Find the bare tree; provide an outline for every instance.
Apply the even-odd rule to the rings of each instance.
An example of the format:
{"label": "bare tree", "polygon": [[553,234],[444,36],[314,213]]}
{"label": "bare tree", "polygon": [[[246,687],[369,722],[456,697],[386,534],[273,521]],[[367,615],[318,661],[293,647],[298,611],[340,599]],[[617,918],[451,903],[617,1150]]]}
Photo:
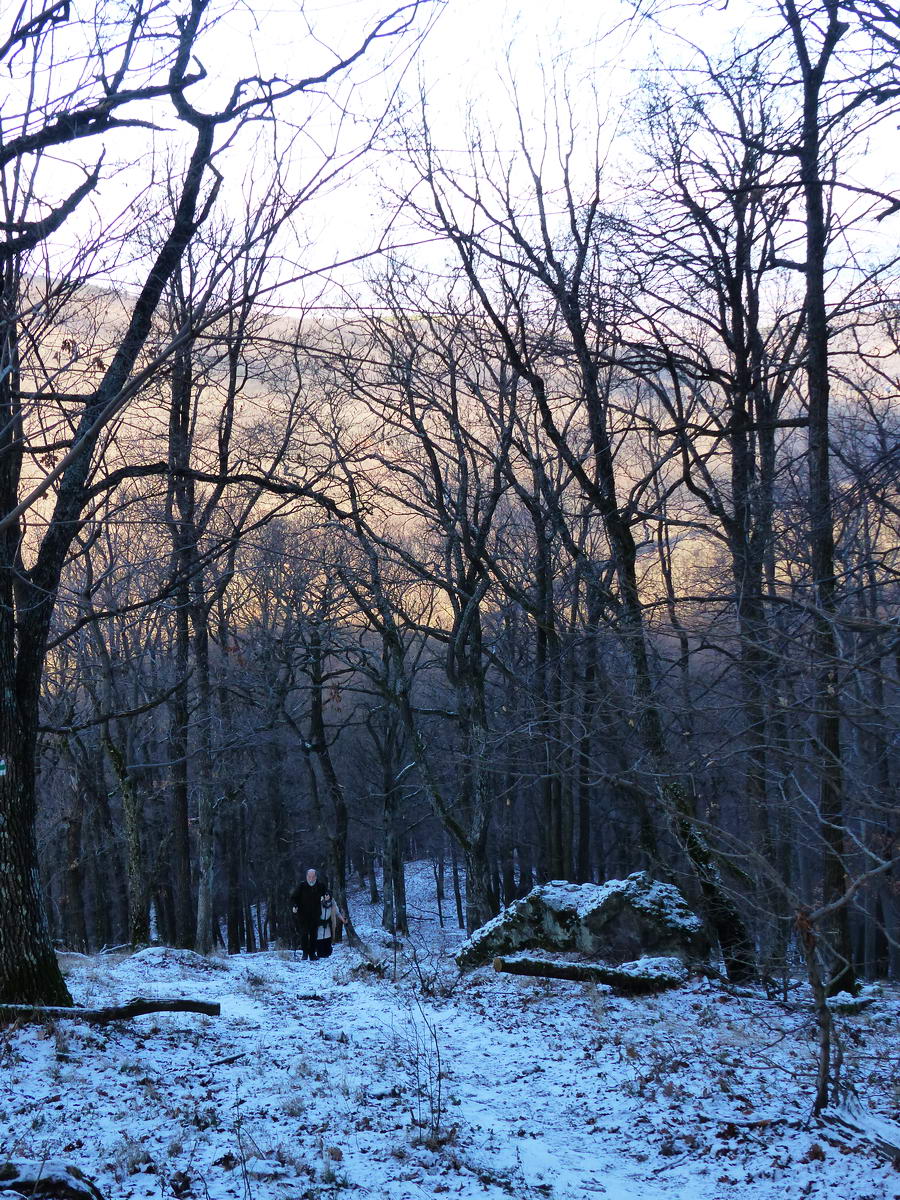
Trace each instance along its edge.
{"label": "bare tree", "polygon": [[[190,65],[209,18],[207,0],[193,0],[184,15],[168,4],[151,7],[139,4],[124,14],[103,5],[82,24],[66,3],[19,11],[0,50],[21,86],[23,102],[16,129],[5,133],[0,161],[5,179],[0,369],[0,497],[3,549],[0,636],[3,663],[2,736],[5,769],[0,784],[5,819],[0,834],[3,921],[9,925],[0,942],[0,999],[58,1004],[69,998],[51,950],[34,864],[34,759],[40,687],[49,626],[62,571],[89,502],[95,458],[103,429],[183,339],[185,331],[142,362],[159,303],[190,242],[215,206],[222,176],[213,160],[247,120],[270,117],[278,104],[339,77],[374,44],[405,34],[419,6],[399,8],[377,23],[349,54],[333,57],[325,68],[295,81],[240,79],[221,110],[206,113],[188,98],[201,76]],[[71,397],[60,396],[58,380],[27,359],[30,305],[23,283],[23,256],[37,252],[101,183],[102,157],[60,202],[47,204],[43,180],[47,153],[152,121],[159,101],[165,103],[190,141],[185,168],[172,187],[177,196],[128,309],[127,320],[109,358],[94,363],[95,383]],[[39,393],[59,405],[60,434],[51,459],[42,462],[32,443],[29,383],[37,370]],[[49,79],[48,93],[31,85]]]}
{"label": "bare tree", "polygon": [[[546,109],[551,136],[547,147],[533,150],[525,134],[525,119],[519,109],[517,158],[509,167],[479,146],[465,172],[445,164],[426,130],[409,144],[426,196],[417,210],[423,223],[449,238],[487,320],[502,342],[510,367],[533,396],[544,431],[602,524],[615,574],[616,594],[615,630],[628,657],[635,695],[645,779],[632,791],[640,813],[641,841],[648,861],[659,864],[658,817],[665,815],[690,860],[711,922],[719,937],[730,974],[739,979],[754,971],[754,950],[741,915],[722,884],[715,853],[697,825],[690,789],[669,769],[666,733],[656,686],[638,575],[636,491],[624,497],[616,449],[623,443],[615,425],[615,376],[607,370],[608,350],[619,338],[617,311],[604,287],[602,250],[607,224],[601,201],[599,147],[586,161],[575,154],[582,136],[569,98],[562,87]],[[551,309],[559,340],[557,354],[564,357],[576,389],[560,396],[543,339],[534,337],[531,315],[539,304]],[[567,437],[564,417],[575,404],[583,414],[592,455],[584,462]]]}

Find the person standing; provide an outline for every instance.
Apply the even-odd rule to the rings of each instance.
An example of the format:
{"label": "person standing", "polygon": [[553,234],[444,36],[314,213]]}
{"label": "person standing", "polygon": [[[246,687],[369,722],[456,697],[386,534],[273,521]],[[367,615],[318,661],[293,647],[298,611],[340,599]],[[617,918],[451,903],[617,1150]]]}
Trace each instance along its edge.
{"label": "person standing", "polygon": [[323,897],[327,894],[327,887],[318,877],[317,869],[311,868],[307,871],[305,881],[301,882],[291,895],[292,912],[299,931],[302,956],[304,961],[318,958],[317,945]]}
{"label": "person standing", "polygon": [[346,919],[334,901],[330,893],[326,891],[322,898],[322,902],[317,937],[316,954],[317,958],[327,958],[332,954],[333,940],[337,940],[335,933],[336,929],[341,929],[346,922]]}

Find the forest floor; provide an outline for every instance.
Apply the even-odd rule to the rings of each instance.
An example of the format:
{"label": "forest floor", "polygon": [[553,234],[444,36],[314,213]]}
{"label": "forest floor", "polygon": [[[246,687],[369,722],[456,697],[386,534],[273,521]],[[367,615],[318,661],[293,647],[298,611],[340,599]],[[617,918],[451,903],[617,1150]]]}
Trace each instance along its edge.
{"label": "forest floor", "polygon": [[[345,1197],[588,1200],[780,1200],[812,1196],[830,1200],[900,1200],[900,1171],[860,1140],[809,1120],[816,1050],[812,1013],[801,986],[786,1006],[701,981],[659,996],[626,1000],[589,985],[515,977],[481,969],[460,977],[451,960],[462,935],[439,927],[428,872],[412,867],[409,882],[414,931],[397,959],[385,948],[386,975],[373,976],[345,943],[325,962],[304,963],[290,951],[203,959],[189,952],[152,947],[133,955],[63,956],[75,1003],[94,1005],[142,996],[178,996],[221,1001],[221,1018],[166,1013],[98,1028],[75,1021],[0,1030],[0,1158],[67,1162],[93,1177],[108,1200],[146,1197],[209,1200],[322,1200]],[[887,988],[870,1008],[839,1020],[846,1054],[844,1072],[873,1118],[896,1121],[900,1113],[900,990]],[[353,910],[362,933],[377,942],[377,913],[360,897]]]}

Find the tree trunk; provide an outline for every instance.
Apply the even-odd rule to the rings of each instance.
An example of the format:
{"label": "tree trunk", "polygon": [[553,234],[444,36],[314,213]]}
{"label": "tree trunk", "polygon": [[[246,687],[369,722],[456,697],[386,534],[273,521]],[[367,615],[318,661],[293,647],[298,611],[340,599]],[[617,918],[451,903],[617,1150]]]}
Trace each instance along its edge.
{"label": "tree trunk", "polygon": [[537,550],[535,572],[536,598],[535,665],[537,714],[538,764],[544,825],[545,850],[543,868],[550,879],[565,879],[566,875],[561,786],[558,764],[559,748],[559,639],[556,631],[550,547],[542,512],[535,506],[531,512]]}
{"label": "tree trunk", "polygon": [[717,935],[729,981],[735,983],[747,982],[755,977],[757,972],[755,946],[744,921],[721,876],[717,860],[705,838],[698,829],[689,799],[683,791],[670,787],[669,794],[674,810],[677,831],[694,870],[701,892],[703,913]]}
{"label": "tree trunk", "polygon": [[175,910],[175,938],[178,946],[192,949],[194,938],[189,810],[188,737],[189,704],[188,683],[189,641],[187,580],[179,580],[175,589],[174,665],[177,678],[181,681],[172,695],[168,736],[168,748],[171,764],[172,823],[173,831],[173,895]]}
{"label": "tree trunk", "polygon": [[376,868],[376,859],[374,850],[369,850],[364,852],[366,861],[369,886],[369,900],[372,905],[377,905],[380,899],[379,895]]}
{"label": "tree trunk", "polygon": [[211,1016],[219,1016],[221,1012],[220,1003],[186,999],[148,999],[136,998],[122,1005],[112,1005],[97,1009],[68,1006],[0,1004],[0,1021],[31,1022],[37,1023],[62,1019],[79,1019],[92,1024],[107,1024],[113,1021],[130,1019],[136,1016],[165,1012],[191,1012]]}
{"label": "tree trunk", "polygon": [[103,735],[103,743],[120,788],[126,843],[126,863],[128,902],[128,942],[134,946],[149,943],[149,889],[142,845],[142,821],[141,806],[137,796],[134,781],[128,771],[124,756],[107,731]]}
{"label": "tree trunk", "polygon": [[244,910],[241,881],[240,849],[236,815],[232,810],[228,823],[225,844],[223,852],[227,867],[227,952],[231,955],[239,954],[244,943],[245,933]]}
{"label": "tree trunk", "polygon": [[526,976],[606,984],[622,994],[631,995],[654,994],[684,984],[688,973],[682,970],[649,972],[645,975],[631,971],[624,971],[612,966],[565,962],[519,957],[513,959],[498,957],[493,960],[494,971]]}
{"label": "tree trunk", "polygon": [[0,743],[5,751],[3,761],[5,769],[0,778],[0,856],[0,905],[9,929],[13,923],[18,933],[17,938],[0,938],[0,1004],[16,1003],[26,996],[29,1002],[52,1005],[71,1005],[71,997],[61,975],[50,938],[36,864],[38,860],[34,829],[34,738],[26,736],[13,689],[5,685],[0,694]]}
{"label": "tree trunk", "polygon": [[212,763],[212,694],[210,681],[208,615],[203,590],[203,573],[195,562],[193,571],[191,615],[193,638],[197,701],[196,729],[199,752],[197,758],[197,904],[196,949],[204,955],[211,951],[216,930],[214,892],[216,868],[216,800],[213,794]]}
{"label": "tree trunk", "polygon": [[383,825],[383,910],[382,927],[392,933],[408,934],[402,840],[400,825],[400,794],[397,781],[398,759],[395,731],[387,729],[379,740],[379,750],[382,760]]}
{"label": "tree trunk", "polygon": [[462,894],[460,878],[457,855],[455,847],[451,838],[450,843],[451,865],[451,872],[453,885],[455,905],[458,925],[459,929],[466,929],[466,924],[464,914]]}
{"label": "tree trunk", "polygon": [[326,840],[328,851],[331,892],[339,908],[346,917],[345,930],[351,945],[359,945],[359,939],[352,921],[347,898],[346,879],[349,816],[343,787],[337,774],[328,744],[324,710],[324,653],[320,629],[313,623],[309,637],[309,663],[307,671],[310,682],[310,748],[306,755],[314,754],[322,772],[332,811],[327,816],[320,801],[318,787],[314,787],[319,827]]}
{"label": "tree trunk", "polygon": [[[250,856],[250,834],[245,806],[233,795],[229,798],[232,807],[237,813],[237,833],[239,841],[239,864],[240,892],[243,905],[247,953],[255,951],[258,943],[261,950],[265,948],[262,924],[261,907],[256,889],[251,887]],[[255,927],[253,918],[254,900],[256,911],[257,922]]]}
{"label": "tree trunk", "polygon": [[[197,205],[216,131],[210,120],[195,125],[196,138],[172,223],[133,305],[127,325],[98,385],[73,416],[72,453],[60,473],[32,567],[26,570],[20,556],[24,532],[18,517],[23,438],[18,347],[19,280],[15,254],[6,256],[0,301],[0,510],[6,522],[0,538],[0,757],[6,768],[0,779],[0,1001],[71,1003],[51,946],[38,881],[35,831],[35,758],[39,695],[51,621],[62,573],[88,502],[88,483],[96,444],[111,408],[121,394],[145,345],[164,287],[196,231]],[[202,14],[198,7],[182,21],[181,33],[186,51],[193,42]],[[183,77],[184,68],[174,68],[173,80]]]}
{"label": "tree trunk", "polygon": [[65,850],[66,858],[62,912],[62,924],[64,945],[80,952],[88,952],[88,942],[84,903],[83,836],[85,797],[73,758],[72,764],[73,798],[65,819]]}
{"label": "tree trunk", "polygon": [[444,924],[443,904],[445,892],[444,881],[444,864],[443,845],[441,845],[437,857],[432,856],[432,865],[434,874],[436,889],[436,901],[438,914],[439,926],[443,930]]}
{"label": "tree trunk", "polygon": [[[806,364],[808,414],[809,538],[814,604],[814,750],[819,772],[819,808],[823,846],[823,905],[833,905],[846,890],[843,765],[841,743],[840,690],[837,667],[839,659],[835,622],[837,603],[834,557],[834,522],[830,474],[830,389],[829,334],[825,281],[829,236],[825,210],[825,188],[822,175],[822,127],[826,118],[821,107],[821,89],[835,49],[846,28],[837,5],[828,5],[820,52],[813,63],[801,16],[792,0],[785,0],[785,11],[794,41],[802,80],[803,117],[799,160],[805,207],[806,260],[805,264]],[[828,993],[857,990],[847,904],[837,905],[823,939],[832,953]]]}
{"label": "tree trunk", "polygon": [[266,842],[272,855],[271,870],[265,873],[265,886],[270,937],[292,945],[295,938],[289,903],[294,867],[293,841],[288,835],[288,817],[282,791],[285,772],[285,756],[280,742],[276,741],[267,756],[265,765],[266,795],[265,817],[263,825]]}

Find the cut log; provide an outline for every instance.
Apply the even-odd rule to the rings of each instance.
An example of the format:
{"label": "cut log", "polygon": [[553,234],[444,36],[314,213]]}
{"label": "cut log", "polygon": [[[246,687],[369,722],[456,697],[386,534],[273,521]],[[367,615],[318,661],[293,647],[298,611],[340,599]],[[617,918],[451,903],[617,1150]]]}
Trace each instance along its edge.
{"label": "cut log", "polygon": [[497,957],[493,960],[494,971],[544,978],[551,978],[604,984],[623,994],[632,995],[651,994],[682,985],[688,977],[688,972],[682,963],[674,959],[651,959],[615,966],[555,961],[524,957],[509,958]]}
{"label": "cut log", "polygon": [[49,1007],[9,1004],[0,1005],[0,1024],[17,1022],[26,1023],[40,1023],[65,1019],[79,1019],[92,1024],[101,1024],[159,1012],[189,1012],[218,1017],[221,1011],[220,1003],[177,998],[173,999],[149,999],[135,998],[124,1004],[92,1009],[77,1006],[67,1007]]}

